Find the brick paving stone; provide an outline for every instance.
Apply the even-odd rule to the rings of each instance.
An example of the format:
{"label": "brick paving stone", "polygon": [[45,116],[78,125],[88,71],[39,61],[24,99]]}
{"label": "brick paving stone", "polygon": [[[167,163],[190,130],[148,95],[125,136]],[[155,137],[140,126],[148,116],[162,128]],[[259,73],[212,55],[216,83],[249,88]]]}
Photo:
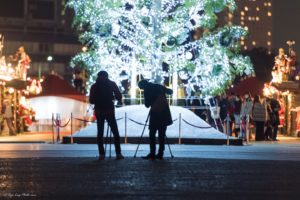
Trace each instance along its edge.
{"label": "brick paving stone", "polygon": [[273,161],[251,160],[229,160],[186,158],[167,159],[160,161],[151,161],[129,158],[122,160],[107,159],[103,161],[99,161],[94,158],[30,158],[0,159],[0,199],[71,199],[75,200],[86,199],[190,199],[299,199],[300,192],[299,187],[300,181],[300,161]]}

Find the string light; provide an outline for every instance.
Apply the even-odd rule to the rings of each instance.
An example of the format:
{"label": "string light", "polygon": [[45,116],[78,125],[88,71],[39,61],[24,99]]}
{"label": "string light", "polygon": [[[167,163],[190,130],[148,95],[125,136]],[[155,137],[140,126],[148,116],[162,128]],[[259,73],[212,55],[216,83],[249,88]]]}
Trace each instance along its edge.
{"label": "string light", "polygon": [[[187,82],[183,84],[189,94],[200,89],[202,96],[216,95],[224,91],[236,75],[250,75],[254,73],[250,58],[242,56],[238,53],[240,49],[240,37],[246,38],[248,32],[242,27],[229,25],[216,29],[217,19],[216,15],[227,7],[232,13],[236,8],[235,0],[204,0],[200,1],[182,0],[69,0],[67,6],[75,11],[74,25],[80,34],[79,39],[87,48],[87,52],[81,52],[72,59],[71,66],[83,66],[91,73],[89,83],[93,83],[99,70],[106,70],[112,79],[120,85],[122,80],[121,72],[128,74],[132,78],[139,74],[153,82],[162,83],[165,76],[176,73],[183,79],[188,77]],[[198,40],[193,40],[193,33],[196,28],[201,29],[203,33]],[[166,63],[169,67],[169,72],[163,72],[162,63]]]}

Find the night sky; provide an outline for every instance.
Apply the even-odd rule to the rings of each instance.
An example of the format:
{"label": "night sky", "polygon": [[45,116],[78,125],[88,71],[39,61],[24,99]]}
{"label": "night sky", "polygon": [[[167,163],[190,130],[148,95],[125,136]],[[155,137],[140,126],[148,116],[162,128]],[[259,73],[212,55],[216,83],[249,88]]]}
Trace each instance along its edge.
{"label": "night sky", "polygon": [[284,49],[288,50],[288,46],[286,43],[287,40],[292,40],[296,41],[296,49],[298,61],[300,60],[300,0],[274,0],[273,6],[273,14],[274,18],[273,19],[274,26],[273,31],[273,48],[277,51],[279,47],[283,47]]}

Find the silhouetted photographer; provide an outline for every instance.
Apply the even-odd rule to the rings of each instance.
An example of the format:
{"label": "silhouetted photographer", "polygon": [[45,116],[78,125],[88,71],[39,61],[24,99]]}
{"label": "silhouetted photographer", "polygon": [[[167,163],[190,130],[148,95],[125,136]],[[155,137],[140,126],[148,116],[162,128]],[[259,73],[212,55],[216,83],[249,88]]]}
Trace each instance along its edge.
{"label": "silhouetted photographer", "polygon": [[101,71],[98,73],[98,77],[95,84],[92,85],[90,92],[90,98],[89,100],[91,104],[95,104],[95,113],[97,121],[97,128],[98,130],[97,141],[99,152],[99,160],[103,160],[105,157],[105,153],[103,145],[104,122],[106,120],[111,129],[114,136],[114,140],[116,153],[116,159],[125,159],[121,153],[120,142],[120,138],[118,129],[115,116],[115,110],[113,100],[116,99],[121,102],[122,96],[115,82],[109,80],[107,71]]}
{"label": "silhouetted photographer", "polygon": [[[149,126],[150,134],[149,132],[150,138],[150,153],[146,156],[141,158],[146,159],[162,159],[163,157],[165,146],[165,136],[167,127],[173,123],[169,106],[166,98],[166,94],[172,95],[173,91],[161,85],[157,84],[150,83],[145,80],[143,80],[138,83],[139,88],[144,90],[145,105],[147,108],[151,107],[149,112],[150,118]],[[155,137],[157,130],[159,137],[159,150],[157,155],[155,155],[156,150]]]}

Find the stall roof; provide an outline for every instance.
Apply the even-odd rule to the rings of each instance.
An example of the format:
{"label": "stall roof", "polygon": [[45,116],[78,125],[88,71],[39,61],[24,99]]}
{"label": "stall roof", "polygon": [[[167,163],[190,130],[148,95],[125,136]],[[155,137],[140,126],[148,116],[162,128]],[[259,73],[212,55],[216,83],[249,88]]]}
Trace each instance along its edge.
{"label": "stall roof", "polygon": [[250,92],[251,96],[259,95],[263,95],[264,82],[259,80],[255,77],[249,77],[245,78],[238,83],[233,86],[234,87],[227,90],[227,94],[234,93],[237,95],[243,95],[248,92]]}
{"label": "stall roof", "polygon": [[15,88],[17,90],[22,90],[26,89],[26,87],[31,83],[28,81],[26,81],[18,79],[14,79],[10,81],[8,81],[6,82],[6,86],[9,87]]}
{"label": "stall roof", "polygon": [[69,98],[81,101],[86,101],[86,96],[80,93],[73,87],[64,80],[61,78],[55,75],[49,75],[42,83],[42,93],[39,95],[37,96],[56,96]]}

